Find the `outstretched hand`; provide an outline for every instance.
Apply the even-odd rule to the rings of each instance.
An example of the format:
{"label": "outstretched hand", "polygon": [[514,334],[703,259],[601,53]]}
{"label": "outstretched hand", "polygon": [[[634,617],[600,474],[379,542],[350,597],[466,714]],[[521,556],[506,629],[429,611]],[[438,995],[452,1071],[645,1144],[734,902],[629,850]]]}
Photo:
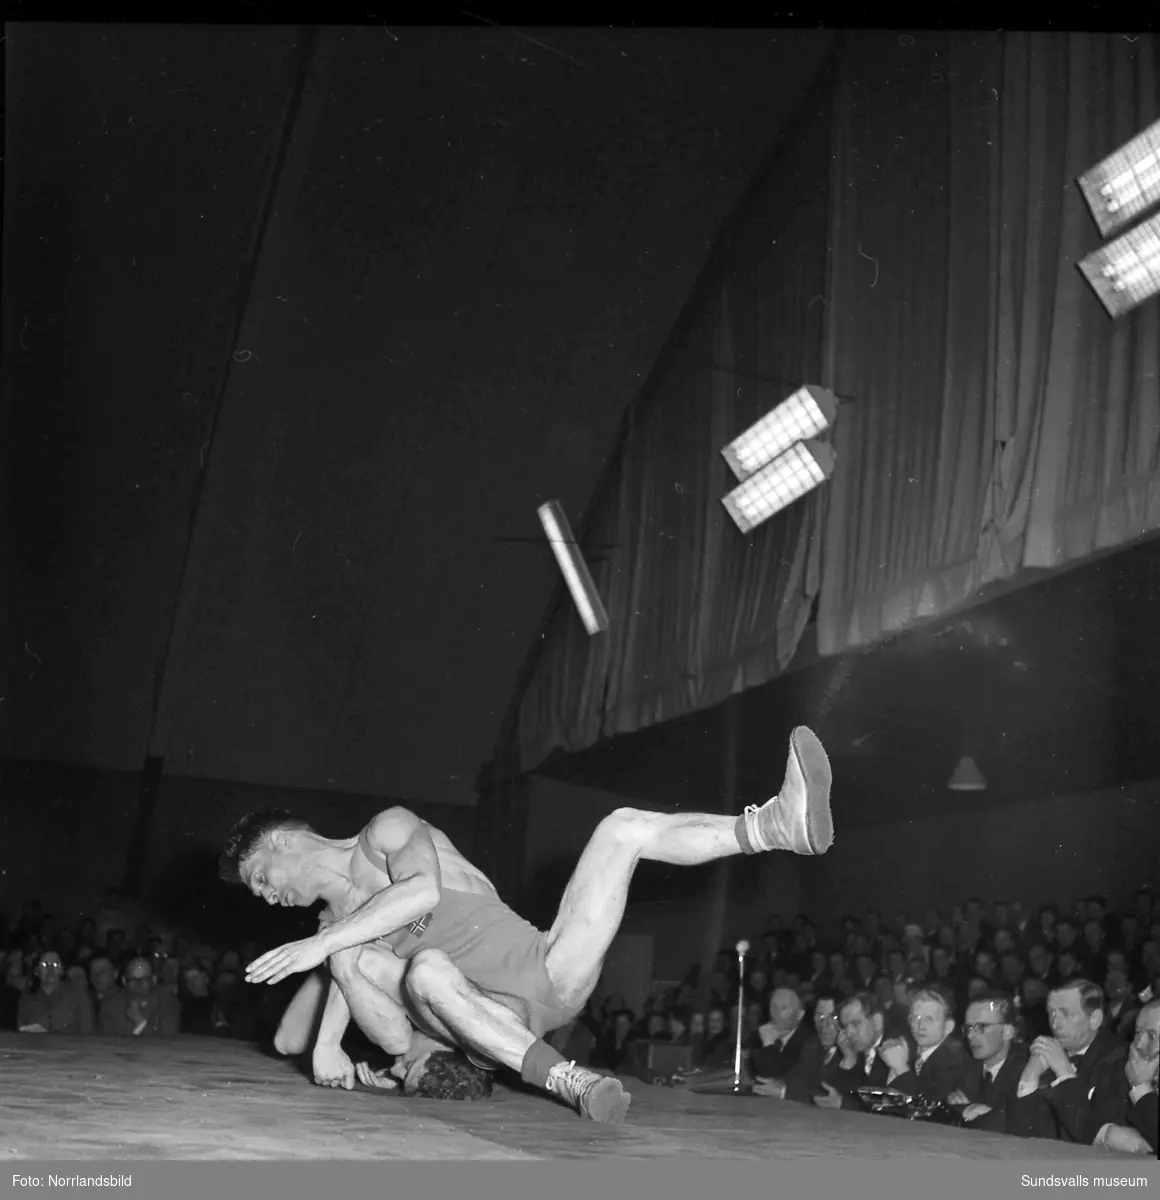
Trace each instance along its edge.
{"label": "outstretched hand", "polygon": [[246,982],[276,984],[296,973],[308,972],[322,963],[329,956],[318,936],[285,944],[266,953],[246,967]]}

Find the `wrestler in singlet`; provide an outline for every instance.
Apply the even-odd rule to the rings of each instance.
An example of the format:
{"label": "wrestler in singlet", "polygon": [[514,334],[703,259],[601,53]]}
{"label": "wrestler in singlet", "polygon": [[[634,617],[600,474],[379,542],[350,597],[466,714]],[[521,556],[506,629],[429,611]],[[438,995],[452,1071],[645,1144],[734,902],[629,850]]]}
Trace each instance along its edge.
{"label": "wrestler in singlet", "polygon": [[[408,926],[381,939],[401,960],[407,960],[423,948],[439,949],[448,955],[466,978],[512,1008],[538,1038],[570,1022],[580,1009],[563,1005],[546,971],[547,936],[515,913],[493,893],[481,894],[455,890],[443,885],[436,909]],[[370,845],[365,829],[358,837],[359,851],[375,869],[390,878],[387,860]]]}

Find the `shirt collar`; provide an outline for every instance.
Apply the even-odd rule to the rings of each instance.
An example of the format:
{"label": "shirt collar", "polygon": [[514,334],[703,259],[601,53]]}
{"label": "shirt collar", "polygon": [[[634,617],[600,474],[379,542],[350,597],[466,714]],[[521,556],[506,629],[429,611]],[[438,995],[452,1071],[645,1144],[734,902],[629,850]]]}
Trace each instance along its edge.
{"label": "shirt collar", "polygon": [[945,1034],[944,1037],[940,1042],[933,1046],[919,1051],[916,1057],[916,1061],[924,1064],[933,1053],[938,1050],[946,1039]]}

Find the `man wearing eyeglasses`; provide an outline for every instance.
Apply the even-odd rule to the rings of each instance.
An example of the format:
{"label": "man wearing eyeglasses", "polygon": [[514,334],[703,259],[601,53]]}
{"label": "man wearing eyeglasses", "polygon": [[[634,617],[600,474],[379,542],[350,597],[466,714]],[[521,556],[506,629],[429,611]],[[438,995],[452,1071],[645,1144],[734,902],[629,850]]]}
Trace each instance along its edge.
{"label": "man wearing eyeglasses", "polygon": [[824,992],[815,999],[812,1020],[814,1035],[804,1039],[800,1055],[779,1078],[767,1070],[767,1075],[762,1075],[762,1062],[759,1057],[754,1061],[758,1077],[754,1087],[754,1094],[810,1105],[814,1096],[822,1092],[824,1083],[832,1083],[841,1060],[841,1053],[837,1045],[839,1028],[837,1010],[838,998],[834,993]]}
{"label": "man wearing eyeglasses", "polygon": [[1019,1081],[1027,1061],[1027,1049],[1015,1040],[1017,1031],[1013,998],[1005,992],[994,990],[979,997],[968,1006],[962,1032],[972,1056],[962,1087],[952,1092],[947,1098],[950,1105],[962,1107],[962,1115],[967,1127],[999,1133],[1007,1133],[1007,1113],[1016,1096]]}

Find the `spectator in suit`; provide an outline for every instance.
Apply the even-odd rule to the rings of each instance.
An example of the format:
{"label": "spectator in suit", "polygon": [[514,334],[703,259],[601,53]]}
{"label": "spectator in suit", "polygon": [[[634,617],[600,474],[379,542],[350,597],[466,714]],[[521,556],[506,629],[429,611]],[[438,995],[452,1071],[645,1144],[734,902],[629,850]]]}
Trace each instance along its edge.
{"label": "spectator in suit", "polygon": [[993,987],[996,981],[997,965],[994,953],[987,949],[981,949],[974,955],[974,974],[986,980],[989,987]]}
{"label": "spectator in suit", "polygon": [[1051,1023],[1047,1018],[1047,998],[1052,990],[1036,975],[1025,975],[1019,987],[1019,1017],[1018,1024],[1020,1042],[1033,1042],[1038,1037],[1051,1037]]}
{"label": "spectator in suit", "polygon": [[125,971],[125,988],[107,999],[101,1004],[100,1029],[101,1034],[119,1036],[175,1036],[180,1030],[180,1004],[172,990],[158,986],[154,977],[152,964],[147,958],[138,957],[131,960]]}
{"label": "spectator in suit", "polygon": [[1117,951],[1109,956],[1109,966],[1104,983],[1108,1006],[1106,1020],[1109,1028],[1128,1044],[1133,1040],[1136,1022],[1141,1006],[1130,985],[1127,973],[1122,965],[1112,966],[1112,961],[1122,962],[1124,956]]}
{"label": "spectator in suit", "polygon": [[947,1097],[949,1103],[962,1108],[962,1115],[968,1128],[1003,1133],[1007,1131],[1008,1112],[1014,1100],[1027,1056],[1027,1049],[1016,1040],[1016,1017],[1013,997],[996,989],[980,997],[968,1007],[963,1030],[972,1058],[966,1070],[963,1085]]}
{"label": "spectator in suit", "polygon": [[735,1036],[729,1027],[727,1015],[724,1009],[715,1005],[708,1012],[705,1024],[704,1039],[694,1055],[694,1064],[706,1071],[718,1070],[733,1066],[735,1055]]}
{"label": "spectator in suit", "polygon": [[1145,980],[1151,981],[1160,975],[1160,942],[1150,936],[1141,944],[1140,955],[1140,972]]}
{"label": "spectator in suit", "polygon": [[119,992],[116,970],[110,958],[105,955],[95,955],[89,963],[90,998],[93,1005],[94,1013],[99,1014],[101,1006],[107,998]]}
{"label": "spectator in suit", "polygon": [[811,1104],[815,1096],[823,1093],[823,1083],[832,1083],[840,1060],[837,1042],[839,1029],[837,1007],[841,998],[834,992],[819,995],[813,1007],[812,1020],[814,1038],[804,1043],[802,1053],[797,1063],[789,1069],[784,1079],[760,1081],[755,1085],[755,1093],[804,1104]]}
{"label": "spectator in suit", "polygon": [[863,1086],[885,1086],[890,1067],[882,1060],[881,1050],[884,1039],[884,1019],[877,998],[871,992],[861,992],[842,999],[839,1011],[839,1026],[838,1045],[841,1057],[830,1081],[822,1081],[823,1094],[812,1098],[817,1107],[861,1110],[862,1104],[853,1093],[855,1088]]}
{"label": "spectator in suit", "polygon": [[937,988],[921,988],[911,998],[909,1025],[915,1048],[913,1060],[909,1043],[901,1037],[883,1043],[881,1054],[890,1069],[887,1086],[933,1101],[945,1100],[951,1093],[963,1089],[969,1060],[960,1040],[952,1036],[955,1026],[950,999]]}
{"label": "spectator in suit", "polygon": [[1121,917],[1118,941],[1118,948],[1125,956],[1129,976],[1133,977],[1139,965],[1139,955],[1141,936],[1141,931],[1138,919],[1134,913],[1129,913]]}
{"label": "spectator in suit", "polygon": [[843,951],[835,950],[829,955],[829,986],[836,989],[841,987],[846,980],[850,978],[848,961]]}
{"label": "spectator in suit", "polygon": [[999,971],[1003,988],[1017,994],[1023,977],[1027,972],[1027,964],[1017,950],[1012,949],[1001,954]]}
{"label": "spectator in suit", "polygon": [[1121,1047],[1098,1062],[1085,1087],[1077,1074],[1060,1078],[1057,1085],[1047,1090],[1046,1097],[1056,1117],[1065,1140],[1098,1145],[1125,1152],[1156,1155],[1157,1151],[1157,1091],[1160,1066],[1160,1000],[1148,1002],[1140,1012],[1131,1048]]}
{"label": "spectator in suit", "polygon": [[1071,946],[1064,948],[1060,948],[1056,957],[1056,986],[1059,987],[1065,984],[1082,979],[1079,955],[1075,947]]}
{"label": "spectator in suit", "polygon": [[1028,950],[1028,956],[1029,973],[1043,982],[1048,989],[1054,984],[1054,955],[1049,947],[1043,944],[1034,944]]}
{"label": "spectator in suit", "polygon": [[1066,951],[1072,951],[1078,961],[1080,953],[1078,942],[1079,932],[1076,921],[1067,915],[1061,915],[1055,927],[1057,960]]}
{"label": "spectator in suit", "polygon": [[813,1031],[804,1020],[805,1014],[799,994],[791,988],[781,988],[774,991],[769,1000],[769,1020],[758,1028],[759,1047],[752,1054],[752,1071],[759,1080],[782,1081],[799,1062],[810,1043],[816,1040]]}
{"label": "spectator in suit", "polygon": [[855,959],[855,986],[860,989],[868,990],[872,988],[877,971],[873,956],[868,952],[858,953]]}
{"label": "spectator in suit", "polygon": [[895,947],[887,951],[886,958],[886,970],[892,982],[906,978],[906,955],[900,948]]}
{"label": "spectator in suit", "polygon": [[909,982],[904,978],[896,984],[892,982],[888,975],[881,973],[875,977],[873,990],[882,1008],[886,1038],[905,1036],[908,1030],[909,1002]]}
{"label": "spectator in suit", "polygon": [[1052,1037],[1038,1037],[1030,1046],[1028,1062],[1021,1076],[1008,1130],[1016,1135],[1071,1140],[1047,1094],[1049,1090],[1074,1077],[1086,1095],[1092,1084],[1092,1076],[1100,1061],[1124,1045],[1104,1024],[1105,998],[1101,988],[1090,980],[1070,980],[1049,994],[1047,1008]]}
{"label": "spectator in suit", "polygon": [[1056,927],[1059,919],[1059,910],[1057,906],[1052,904],[1047,904],[1040,907],[1038,914],[1038,942],[1054,950],[1058,944]]}
{"label": "spectator in suit", "polygon": [[45,950],[40,956],[36,969],[36,984],[20,997],[17,1019],[17,1029],[23,1033],[48,1033],[87,1034],[92,1032],[94,1025],[93,1010],[85,988],[64,979],[63,965],[60,955],[54,950]]}
{"label": "spectator in suit", "polygon": [[1108,950],[1104,925],[1101,919],[1090,918],[1083,925],[1083,955],[1085,963],[1085,970],[1092,978],[1101,979],[1106,975],[1108,964]]}
{"label": "spectator in suit", "polygon": [[937,944],[931,948],[930,960],[931,964],[930,982],[942,984],[953,990],[956,986],[953,958],[950,951],[942,944]]}

